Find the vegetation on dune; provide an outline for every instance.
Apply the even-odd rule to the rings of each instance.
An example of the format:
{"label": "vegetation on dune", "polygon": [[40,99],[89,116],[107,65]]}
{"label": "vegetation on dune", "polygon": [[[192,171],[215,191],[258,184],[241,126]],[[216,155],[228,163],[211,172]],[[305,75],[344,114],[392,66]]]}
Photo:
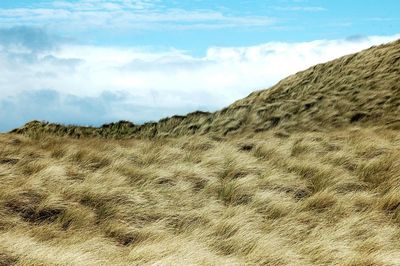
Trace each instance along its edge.
{"label": "vegetation on dune", "polygon": [[80,139],[45,137],[34,139],[14,134],[0,135],[0,167],[0,260],[5,265],[139,265],[155,263],[165,265],[338,265],[397,265],[400,260],[400,248],[398,240],[400,233],[400,178],[400,136],[397,131],[356,128],[325,133],[298,133],[283,137],[273,131],[256,135],[252,138],[240,137],[221,141],[205,136],[198,136],[159,140],[124,140]]}
{"label": "vegetation on dune", "polygon": [[400,40],[323,64],[289,77],[268,90],[256,92],[224,109],[214,113],[195,112],[186,116],[176,116],[139,126],[126,121],[105,125],[99,128],[57,125],[35,121],[0,137],[0,265],[348,265],[400,265],[400,119]]}

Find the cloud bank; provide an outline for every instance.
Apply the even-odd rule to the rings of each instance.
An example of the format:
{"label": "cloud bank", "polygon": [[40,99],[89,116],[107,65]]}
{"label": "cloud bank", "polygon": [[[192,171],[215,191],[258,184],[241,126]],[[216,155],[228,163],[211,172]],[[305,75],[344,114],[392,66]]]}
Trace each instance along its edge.
{"label": "cloud bank", "polygon": [[[355,37],[341,40],[324,40],[296,43],[272,42],[250,47],[210,47],[203,57],[195,57],[183,51],[174,49],[162,50],[140,47],[125,48],[119,47],[104,47],[85,45],[76,45],[62,42],[41,30],[34,29],[28,34],[18,34],[31,29],[19,27],[0,31],[0,92],[0,130],[10,130],[32,119],[49,120],[55,122],[96,125],[114,120],[125,119],[137,122],[155,120],[174,114],[181,114],[199,109],[212,111],[223,107],[257,89],[267,88],[283,78],[318,63],[323,62],[379,44],[398,39],[400,35],[388,36]],[[27,36],[38,41],[26,41]]]}

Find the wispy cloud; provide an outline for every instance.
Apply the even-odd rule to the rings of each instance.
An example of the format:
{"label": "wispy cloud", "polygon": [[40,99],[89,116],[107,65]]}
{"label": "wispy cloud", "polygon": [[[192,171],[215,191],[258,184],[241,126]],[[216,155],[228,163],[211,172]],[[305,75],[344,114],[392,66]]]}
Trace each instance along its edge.
{"label": "wispy cloud", "polygon": [[297,11],[312,12],[316,12],[327,11],[328,9],[324,7],[318,6],[278,6],[273,8],[276,10],[283,11]]}
{"label": "wispy cloud", "polygon": [[119,10],[124,9],[143,10],[155,8],[160,1],[152,0],[111,0],[107,1],[101,0],[81,0],[77,2],[63,1],[54,1],[51,6],[55,7],[62,8],[70,10],[81,11],[106,10]]}
{"label": "wispy cloud", "polygon": [[[164,116],[192,111],[197,109],[212,110],[223,107],[257,89],[266,88],[288,75],[318,63],[330,60],[345,54],[353,53],[370,46],[400,38],[400,35],[383,37],[378,36],[350,38],[341,40],[323,40],[295,43],[273,42],[247,47],[210,47],[205,56],[195,57],[177,49],[157,50],[140,47],[125,48],[117,47],[105,47],[59,43],[56,47],[40,50],[28,46],[23,49],[15,49],[9,40],[6,45],[0,42],[0,68],[2,72],[0,79],[0,119],[2,123],[2,129],[18,126],[29,119],[47,119],[60,122],[90,124],[122,119],[127,119],[139,122],[158,119]],[[41,31],[33,31],[40,35]]]}
{"label": "wispy cloud", "polygon": [[0,9],[0,25],[29,25],[34,26],[47,25],[54,28],[65,27],[72,28],[76,30],[84,28],[109,28],[147,30],[184,29],[203,29],[245,27],[254,27],[267,26],[274,23],[274,19],[264,16],[237,16],[212,10],[188,10],[180,8],[169,7],[165,7],[161,1],[116,0],[112,1],[96,0],[82,0],[75,2],[62,1],[54,2],[39,2],[31,7]]}

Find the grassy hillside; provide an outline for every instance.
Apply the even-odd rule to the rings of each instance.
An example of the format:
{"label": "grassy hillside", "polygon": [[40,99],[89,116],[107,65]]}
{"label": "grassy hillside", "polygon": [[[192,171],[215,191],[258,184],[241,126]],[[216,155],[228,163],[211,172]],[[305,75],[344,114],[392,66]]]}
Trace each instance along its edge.
{"label": "grassy hillside", "polygon": [[268,90],[256,92],[216,113],[195,112],[186,116],[178,116],[139,126],[126,121],[105,125],[99,128],[56,125],[34,121],[10,133],[0,135],[0,265],[289,265],[332,265],[363,266],[400,265],[400,40],[323,64],[289,77]]}
{"label": "grassy hillside", "polygon": [[0,240],[0,265],[151,265],[278,265],[400,265],[400,135],[398,131],[349,128],[328,133],[298,133],[285,137],[273,131],[259,134],[252,138],[237,138],[221,141],[204,136],[159,140],[123,140],[80,139],[47,137],[34,139],[12,134],[0,135]]}
{"label": "grassy hillside", "polygon": [[84,136],[95,136],[125,138],[134,137],[152,137],[214,134],[222,136],[240,133],[249,133],[265,131],[276,127],[288,132],[310,130],[319,131],[327,129],[346,127],[352,124],[377,125],[390,129],[400,129],[400,40],[392,43],[371,48],[359,53],[343,57],[324,64],[317,65],[307,70],[286,78],[270,89],[256,92],[216,113],[196,112],[183,116],[175,116],[161,120],[157,123],[148,123],[144,125],[136,125],[124,121],[103,126],[99,128],[66,126],[37,122],[32,122],[14,132],[33,135],[42,132],[79,137]]}

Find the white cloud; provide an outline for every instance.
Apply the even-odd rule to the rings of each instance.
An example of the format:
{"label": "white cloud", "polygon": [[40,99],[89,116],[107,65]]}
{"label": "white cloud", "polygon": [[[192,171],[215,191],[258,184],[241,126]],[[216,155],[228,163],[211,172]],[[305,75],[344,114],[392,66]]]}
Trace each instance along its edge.
{"label": "white cloud", "polygon": [[[341,40],[319,40],[310,42],[292,43],[274,42],[248,47],[210,47],[204,57],[195,57],[178,50],[155,51],[142,48],[129,48],[62,45],[58,49],[34,53],[24,50],[11,50],[0,44],[0,68],[2,72],[0,79],[0,112],[8,113],[6,102],[14,102],[13,108],[24,108],[24,104],[15,103],[20,95],[50,90],[56,93],[59,102],[63,103],[63,97],[74,97],[74,103],[79,110],[81,103],[97,105],[96,101],[101,101],[102,111],[96,119],[102,116],[108,119],[154,120],[166,115],[171,115],[176,112],[185,112],[200,108],[212,110],[223,107],[257,89],[267,88],[283,78],[289,75],[318,63],[325,62],[343,55],[359,51],[368,47],[398,39],[400,35],[394,36],[374,36],[362,38],[358,37]],[[107,106],[107,95],[120,95],[121,97],[111,97],[110,110],[104,111]],[[57,105],[61,115],[58,119],[63,122],[62,104]],[[69,101],[67,106],[69,111],[73,107]],[[95,107],[91,112],[95,116]]]}

